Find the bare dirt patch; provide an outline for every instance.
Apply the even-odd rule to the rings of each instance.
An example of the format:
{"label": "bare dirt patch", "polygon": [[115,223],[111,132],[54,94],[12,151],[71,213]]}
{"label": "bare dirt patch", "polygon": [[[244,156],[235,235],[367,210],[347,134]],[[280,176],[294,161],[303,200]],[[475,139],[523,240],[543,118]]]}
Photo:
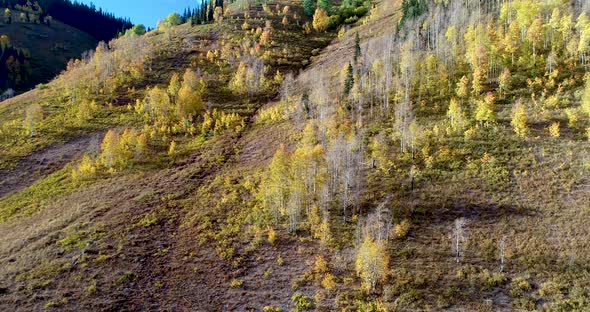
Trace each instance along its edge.
{"label": "bare dirt patch", "polygon": [[15,168],[0,170],[0,198],[11,193],[25,188],[31,185],[36,181],[62,168],[68,163],[84,154],[88,152],[92,153],[97,151],[100,145],[100,141],[102,137],[102,133],[98,133],[87,136],[81,137],[65,143],[54,145],[43,150],[32,154],[21,160]]}

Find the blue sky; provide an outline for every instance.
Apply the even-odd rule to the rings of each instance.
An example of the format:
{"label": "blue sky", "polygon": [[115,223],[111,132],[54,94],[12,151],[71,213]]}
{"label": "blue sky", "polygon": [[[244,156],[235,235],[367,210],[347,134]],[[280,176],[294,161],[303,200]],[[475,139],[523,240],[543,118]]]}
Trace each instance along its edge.
{"label": "blue sky", "polygon": [[186,7],[195,7],[198,2],[197,0],[84,0],[78,1],[88,4],[93,3],[97,8],[100,7],[104,10],[113,13],[117,16],[130,18],[132,23],[137,24],[143,24],[147,27],[155,27],[158,21],[162,19],[172,12],[182,13]]}

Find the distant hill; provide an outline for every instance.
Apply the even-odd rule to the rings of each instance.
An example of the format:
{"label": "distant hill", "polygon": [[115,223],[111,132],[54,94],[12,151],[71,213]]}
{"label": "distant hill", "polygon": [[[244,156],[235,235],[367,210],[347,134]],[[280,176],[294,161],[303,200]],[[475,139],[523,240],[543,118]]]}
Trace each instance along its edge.
{"label": "distant hill", "polygon": [[[95,47],[98,40],[91,35],[56,20],[51,25],[14,22],[10,24],[0,24],[0,34],[8,36],[11,49],[19,51],[20,58],[15,57],[10,61],[11,55],[0,58],[0,87],[4,90],[10,88],[20,91],[29,89],[37,84],[48,81],[65,68],[68,60],[79,56],[85,51]],[[18,62],[17,66],[10,67],[9,62]],[[13,15],[19,14],[16,11]]]}
{"label": "distant hill", "polygon": [[83,52],[95,48],[99,41],[108,41],[115,37],[118,33],[130,27],[131,23],[127,20],[118,18],[95,7],[63,0],[44,0],[38,2],[1,0],[0,5],[0,33],[2,37],[0,49],[0,91],[4,92],[11,89],[20,92],[28,90],[40,83],[44,83],[50,80],[65,68],[68,61],[74,58],[80,58]]}

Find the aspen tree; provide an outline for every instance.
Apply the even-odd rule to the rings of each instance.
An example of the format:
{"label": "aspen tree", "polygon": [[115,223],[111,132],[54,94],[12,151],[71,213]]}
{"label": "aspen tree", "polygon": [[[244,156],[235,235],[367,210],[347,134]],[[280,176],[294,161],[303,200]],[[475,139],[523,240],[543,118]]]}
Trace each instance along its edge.
{"label": "aspen tree", "polygon": [[466,119],[465,114],[462,109],[458,101],[453,97],[450,101],[448,110],[447,115],[450,121],[451,127],[454,132],[458,132],[463,130],[466,124]]}
{"label": "aspen tree", "polygon": [[361,279],[363,288],[368,291],[374,290],[377,284],[385,279],[387,273],[389,262],[389,257],[386,250],[384,242],[378,242],[369,237],[366,237],[358,249],[355,264],[355,268],[358,275]]}
{"label": "aspen tree", "polygon": [[465,99],[468,97],[469,93],[469,80],[466,76],[462,76],[462,78],[457,82],[456,89],[456,95],[461,99]]}
{"label": "aspen tree", "polygon": [[182,84],[178,92],[176,107],[177,107],[177,112],[181,120],[191,120],[206,109],[202,99],[202,95],[201,95],[205,88],[205,84],[197,75],[193,70],[187,69],[184,74]]}
{"label": "aspen tree", "polygon": [[100,161],[103,166],[110,170],[114,170],[117,165],[117,160],[119,152],[119,135],[115,131],[111,129],[106,134],[101,144],[101,148]]}
{"label": "aspen tree", "polygon": [[285,146],[284,145],[280,145],[273,157],[273,158],[269,166],[268,173],[262,189],[263,193],[263,202],[268,210],[274,218],[276,223],[278,223],[281,214],[286,211],[289,197],[289,183],[290,179],[289,174],[289,161]]}
{"label": "aspen tree", "polygon": [[167,90],[172,102],[175,102],[179,91],[181,87],[181,83],[179,75],[175,72],[172,76]]}
{"label": "aspen tree", "polygon": [[317,8],[315,12],[313,18],[312,24],[314,29],[319,32],[323,32],[327,30],[329,28],[330,24],[330,19],[328,16],[326,11],[320,8]]}
{"label": "aspen tree", "polygon": [[498,85],[499,92],[502,97],[504,97],[507,92],[511,89],[511,73],[510,71],[507,67],[502,73],[499,78],[499,87]]}
{"label": "aspen tree", "polygon": [[521,103],[517,103],[513,110],[511,124],[514,130],[517,135],[523,138],[527,136],[529,132],[527,112],[525,106]]}
{"label": "aspen tree", "polygon": [[475,120],[479,121],[480,123],[484,123],[495,122],[497,117],[496,118],[495,105],[495,99],[494,95],[490,92],[486,96],[485,98],[477,101],[477,105],[475,115]]}

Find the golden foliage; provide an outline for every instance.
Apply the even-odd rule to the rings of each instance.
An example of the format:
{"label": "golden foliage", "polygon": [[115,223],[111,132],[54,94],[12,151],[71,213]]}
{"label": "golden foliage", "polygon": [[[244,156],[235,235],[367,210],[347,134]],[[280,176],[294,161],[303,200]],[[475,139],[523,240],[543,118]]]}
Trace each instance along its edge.
{"label": "golden foliage", "polygon": [[315,12],[313,17],[313,21],[312,24],[314,29],[319,32],[323,32],[325,31],[329,28],[330,24],[330,19],[325,10],[318,8]]}
{"label": "golden foliage", "polygon": [[87,154],[85,154],[82,159],[80,163],[77,167],[72,170],[72,179],[77,181],[78,180],[84,180],[89,179],[95,176],[97,168],[93,159]]}
{"label": "golden foliage", "polygon": [[511,124],[514,130],[517,135],[524,138],[524,137],[528,136],[529,131],[527,114],[525,106],[521,103],[517,103],[513,110]]}
{"label": "golden foliage", "polygon": [[552,137],[556,138],[560,137],[560,123],[558,122],[553,122],[548,128],[549,133],[551,136]]}
{"label": "golden foliage", "polygon": [[242,117],[235,113],[227,113],[220,111],[215,110],[211,111],[207,111],[204,115],[204,119],[201,128],[203,133],[221,134],[228,131],[236,133],[241,131],[245,126],[245,122]]}
{"label": "golden foliage", "polygon": [[385,280],[389,263],[389,258],[384,243],[376,241],[368,237],[364,239],[364,240],[357,253],[355,265],[356,271],[358,275],[362,280],[362,285],[365,290],[373,290],[378,283]]}

